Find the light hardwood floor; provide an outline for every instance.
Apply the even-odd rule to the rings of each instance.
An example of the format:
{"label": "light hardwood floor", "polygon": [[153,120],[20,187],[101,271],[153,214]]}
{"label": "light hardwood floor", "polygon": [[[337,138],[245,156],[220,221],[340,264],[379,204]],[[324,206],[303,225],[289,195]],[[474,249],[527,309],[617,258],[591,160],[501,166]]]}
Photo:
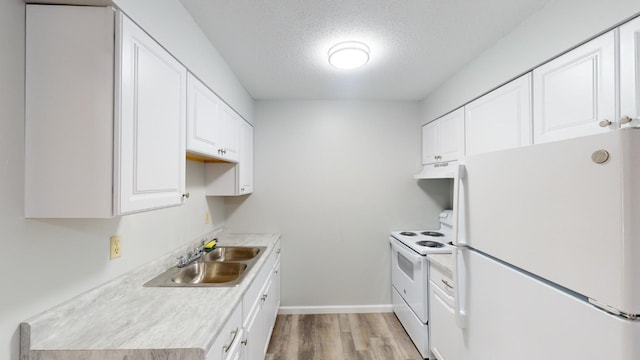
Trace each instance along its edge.
{"label": "light hardwood floor", "polygon": [[266,360],[377,360],[411,360],[422,359],[420,355],[403,328],[393,313],[374,313],[370,314],[333,314],[311,315],[278,315],[267,353]]}

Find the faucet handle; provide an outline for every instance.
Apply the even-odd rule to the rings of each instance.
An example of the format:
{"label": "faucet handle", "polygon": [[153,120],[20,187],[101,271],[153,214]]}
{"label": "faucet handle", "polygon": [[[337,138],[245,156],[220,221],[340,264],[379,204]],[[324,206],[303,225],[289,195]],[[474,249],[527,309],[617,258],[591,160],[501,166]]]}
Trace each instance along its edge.
{"label": "faucet handle", "polygon": [[178,261],[178,267],[181,267],[185,265],[186,264],[186,260],[184,256],[179,256],[181,257],[176,257],[176,258]]}

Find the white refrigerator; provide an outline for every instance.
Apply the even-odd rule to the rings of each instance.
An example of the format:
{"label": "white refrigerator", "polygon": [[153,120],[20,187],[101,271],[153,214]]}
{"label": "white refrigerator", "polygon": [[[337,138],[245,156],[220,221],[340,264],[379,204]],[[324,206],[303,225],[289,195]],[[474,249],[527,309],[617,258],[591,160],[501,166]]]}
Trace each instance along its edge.
{"label": "white refrigerator", "polygon": [[622,360],[640,360],[640,197],[640,129],[624,129],[603,134],[467,157],[454,186],[457,214],[454,235],[455,314],[459,341],[456,357],[469,360],[611,359]]}

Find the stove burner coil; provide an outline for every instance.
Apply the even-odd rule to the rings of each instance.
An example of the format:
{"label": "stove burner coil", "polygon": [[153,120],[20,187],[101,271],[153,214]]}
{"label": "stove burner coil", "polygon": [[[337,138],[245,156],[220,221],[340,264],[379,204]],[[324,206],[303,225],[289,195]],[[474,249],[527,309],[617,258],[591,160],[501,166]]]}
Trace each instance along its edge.
{"label": "stove burner coil", "polygon": [[413,232],[401,232],[400,235],[407,236],[416,236],[417,234]]}
{"label": "stove burner coil", "polygon": [[433,241],[419,241],[415,244],[422,246],[433,248],[439,248],[445,246],[442,243]]}
{"label": "stove burner coil", "polygon": [[439,232],[433,231],[425,231],[420,233],[423,234],[421,235],[436,237],[440,237],[444,236],[444,234]]}

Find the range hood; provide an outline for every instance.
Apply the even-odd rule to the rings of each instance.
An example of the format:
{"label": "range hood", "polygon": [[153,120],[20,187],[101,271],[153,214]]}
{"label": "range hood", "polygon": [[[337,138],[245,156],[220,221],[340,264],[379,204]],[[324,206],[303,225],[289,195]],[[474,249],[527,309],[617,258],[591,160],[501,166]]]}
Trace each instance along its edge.
{"label": "range hood", "polygon": [[423,170],[420,172],[414,175],[414,179],[454,179],[459,172],[460,162],[456,160],[456,161],[445,162],[423,165]]}

